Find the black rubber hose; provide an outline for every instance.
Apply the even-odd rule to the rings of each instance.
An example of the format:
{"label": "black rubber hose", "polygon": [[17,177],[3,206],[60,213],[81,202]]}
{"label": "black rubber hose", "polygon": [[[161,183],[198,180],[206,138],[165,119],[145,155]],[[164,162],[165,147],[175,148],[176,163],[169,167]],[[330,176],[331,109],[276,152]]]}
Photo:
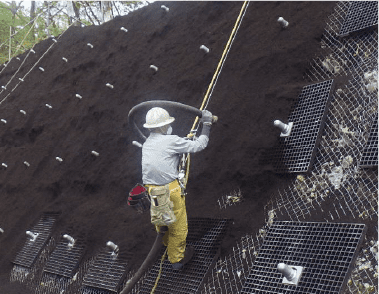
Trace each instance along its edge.
{"label": "black rubber hose", "polygon": [[122,294],[126,294],[130,292],[141,277],[145,272],[152,264],[156,258],[159,252],[163,245],[162,241],[163,235],[164,237],[164,232],[158,234],[152,247],[148,255],[138,270],[132,278],[126,285],[126,287],[119,293]]}
{"label": "black rubber hose", "polygon": [[137,113],[143,110],[149,109],[153,107],[173,107],[178,108],[182,110],[187,111],[191,113],[200,118],[202,117],[202,111],[194,107],[190,106],[177,102],[161,100],[151,100],[153,101],[149,101],[143,102],[133,107],[130,111],[128,115],[128,123],[133,125],[134,128],[140,136],[144,141],[146,140],[146,136],[140,130],[135,122],[134,118]]}

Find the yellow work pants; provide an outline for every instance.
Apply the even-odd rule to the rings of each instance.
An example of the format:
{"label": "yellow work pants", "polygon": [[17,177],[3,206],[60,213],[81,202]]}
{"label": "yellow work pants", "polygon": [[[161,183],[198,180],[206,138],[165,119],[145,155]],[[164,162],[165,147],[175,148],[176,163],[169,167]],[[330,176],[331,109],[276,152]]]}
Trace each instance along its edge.
{"label": "yellow work pants", "polygon": [[[168,230],[165,234],[163,238],[163,244],[167,246],[168,258],[171,263],[176,263],[183,259],[186,246],[186,239],[188,232],[187,216],[185,202],[185,196],[181,194],[181,188],[177,180],[172,181],[174,182],[169,183],[170,199],[174,204],[173,208],[176,219],[176,221],[168,227]],[[144,185],[150,187],[159,187],[154,185]],[[157,233],[161,227],[156,226]]]}

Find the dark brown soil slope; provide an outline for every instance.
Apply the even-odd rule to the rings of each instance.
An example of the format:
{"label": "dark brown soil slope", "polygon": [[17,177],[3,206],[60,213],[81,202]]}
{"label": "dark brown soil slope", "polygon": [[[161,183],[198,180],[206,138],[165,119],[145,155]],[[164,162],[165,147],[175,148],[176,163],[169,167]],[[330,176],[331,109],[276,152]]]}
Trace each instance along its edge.
{"label": "dark brown soil slope", "polygon": [[[126,121],[130,109],[140,102],[156,99],[173,100],[199,108],[241,8],[242,2],[190,2],[156,2],[127,16],[117,18],[100,26],[72,27],[64,33],[25,79],[0,106],[0,117],[8,122],[0,125],[0,161],[7,164],[9,168],[0,170],[0,227],[6,231],[0,237],[0,293],[22,293],[8,284],[12,261],[25,239],[25,231],[31,228],[45,211],[60,212],[55,232],[62,235],[69,227],[79,234],[85,234],[88,247],[86,259],[90,257],[110,239],[122,249],[134,253],[131,263],[135,269],[141,264],[155,238],[148,214],[138,215],[126,206],[126,195],[134,184],[141,181],[141,151],[130,143],[138,138]],[[267,200],[287,179],[274,173],[270,165],[262,160],[264,151],[275,146],[279,132],[271,125],[274,119],[286,120],[292,105],[305,84],[302,78],[309,61],[317,54],[326,19],[334,7],[334,2],[251,2],[228,56],[207,109],[219,117],[219,123],[213,127],[208,148],[192,157],[187,203],[189,217],[222,217],[234,219],[234,224],[223,245],[223,255],[246,233],[255,233],[264,223],[263,207]],[[21,69],[17,71],[26,54],[20,56],[21,61],[14,59],[0,75],[0,85],[5,85],[15,73],[15,78],[0,95],[0,100],[4,99],[19,80],[26,74],[53,42],[50,38],[35,46],[36,54],[30,54]],[[243,192],[244,204],[220,210],[216,200],[221,196],[239,189]],[[184,136],[190,130],[194,118],[182,113],[172,112],[177,118],[173,125],[174,133]],[[280,15],[290,22],[288,29],[282,29],[276,20]],[[211,50],[209,55],[198,49],[203,43]],[[152,63],[160,69],[155,75],[149,67]],[[170,8],[169,14],[159,7],[163,4]],[[98,151],[99,157],[91,155],[92,150]],[[122,32],[121,27],[128,28],[128,33]],[[19,109],[26,110],[26,115],[20,114]],[[28,168],[23,164],[25,160],[31,164]],[[63,159],[61,163],[56,160],[57,155]],[[114,88],[105,87],[106,83],[112,84]]]}

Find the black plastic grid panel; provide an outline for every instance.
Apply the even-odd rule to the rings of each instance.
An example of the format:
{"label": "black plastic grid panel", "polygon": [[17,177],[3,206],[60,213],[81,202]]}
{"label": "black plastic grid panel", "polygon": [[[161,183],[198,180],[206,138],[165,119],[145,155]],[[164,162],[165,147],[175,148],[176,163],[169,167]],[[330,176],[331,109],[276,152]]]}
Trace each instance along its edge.
{"label": "black plastic grid panel", "polygon": [[84,253],[85,247],[81,239],[76,240],[75,244],[72,248],[68,246],[69,243],[66,239],[62,238],[61,242],[57,246],[52,253],[43,271],[65,277],[72,278],[76,269],[79,265],[79,263]]}
{"label": "black plastic grid panel", "polygon": [[[228,225],[231,220],[227,219],[194,218],[188,220],[188,227],[187,246],[192,245],[195,249],[194,255],[189,263],[186,264],[183,270],[179,271],[172,270],[172,266],[167,257],[163,263],[161,276],[154,294],[164,294],[197,293],[203,282],[211,266],[218,258],[220,245]],[[153,266],[144,280],[143,284],[138,292],[139,294],[150,293],[155,284],[159,270],[162,256],[164,252],[165,246],[160,253],[160,256]]]}
{"label": "black plastic grid panel", "polygon": [[330,102],[331,92],[334,86],[333,80],[326,81],[306,86],[302,90],[298,98],[298,101],[288,119],[288,122],[293,122],[293,126],[289,137],[280,137],[279,142],[279,146],[275,151],[274,160],[275,170],[278,172],[307,172],[310,168],[314,159],[318,144],[320,140],[328,109]]}
{"label": "black plastic grid panel", "polygon": [[100,289],[101,290],[106,290],[110,291],[117,292],[124,277],[126,273],[127,265],[125,258],[118,255],[113,255],[111,250],[107,246],[104,250],[97,255],[94,263],[89,269],[85,275],[83,280],[83,284],[84,288],[81,290],[84,291],[94,288],[94,290]]}
{"label": "black plastic grid panel", "polygon": [[[261,294],[273,293],[278,294],[307,294],[311,293],[326,294],[338,294],[345,283],[357,252],[365,233],[365,225],[353,223],[328,223],[306,222],[276,221],[269,229],[240,294],[248,293]],[[277,271],[277,265],[282,262],[291,266],[303,266],[303,271],[297,286],[282,283],[283,275]]]}
{"label": "black plastic grid panel", "polygon": [[113,294],[116,292],[112,291],[111,291],[100,289],[88,287],[84,287],[82,288],[80,293],[83,294]]}
{"label": "black plastic grid panel", "polygon": [[374,26],[378,24],[378,1],[352,1],[348,12],[344,22],[339,33],[340,36],[345,36],[350,33],[354,32]]}
{"label": "black plastic grid panel", "polygon": [[367,167],[373,167],[378,166],[378,115],[377,115],[374,121],[370,130],[370,134],[362,155],[360,162],[360,167],[364,168]]}
{"label": "black plastic grid panel", "polygon": [[57,214],[44,214],[38,222],[33,228],[30,232],[36,233],[40,233],[34,242],[30,241],[30,237],[28,235],[24,246],[17,255],[13,263],[19,265],[29,268],[31,267],[42,250],[44,246],[48,240],[51,234],[53,226],[57,217]]}

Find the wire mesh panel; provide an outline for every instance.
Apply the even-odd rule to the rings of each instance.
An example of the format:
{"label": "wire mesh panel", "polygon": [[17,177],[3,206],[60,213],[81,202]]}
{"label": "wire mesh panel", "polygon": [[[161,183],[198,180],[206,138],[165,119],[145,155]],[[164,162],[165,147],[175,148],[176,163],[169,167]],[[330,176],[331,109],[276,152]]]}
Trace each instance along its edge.
{"label": "wire mesh panel", "polygon": [[378,166],[378,116],[376,116],[371,128],[369,137],[366,145],[362,154],[362,157],[360,161],[360,167],[371,167]]}
{"label": "wire mesh panel", "polygon": [[[364,224],[301,222],[274,222],[268,231],[263,244],[260,249],[257,257],[244,286],[241,293],[252,293],[257,294],[261,293],[294,294],[323,293],[328,294],[339,293],[346,281],[350,267],[356,254],[357,249],[363,238],[365,228]],[[278,263],[284,263],[290,266],[303,266],[303,271],[297,286],[283,283],[283,276],[277,269]]]}
{"label": "wire mesh panel", "polygon": [[313,161],[324,123],[328,106],[330,101],[330,94],[334,85],[333,80],[326,81],[306,86],[303,88],[293,112],[289,116],[288,121],[293,123],[292,131],[288,137],[280,138],[280,146],[276,149],[275,160],[275,167],[277,172],[307,172],[311,166]]}
{"label": "wire mesh panel", "polygon": [[21,250],[17,255],[13,263],[19,265],[29,268],[31,267],[46,243],[51,234],[53,226],[57,216],[56,214],[44,214],[40,220],[33,228],[31,232],[36,235],[34,242],[31,237],[27,237],[25,244]]}
{"label": "wire mesh panel", "polygon": [[366,28],[374,26],[378,24],[378,1],[352,1],[351,5],[349,9],[345,20],[339,33],[341,36],[345,36],[352,32],[358,31]]}
{"label": "wire mesh panel", "polygon": [[238,293],[240,292],[247,276],[249,272],[249,268],[254,261],[262,238],[255,238],[251,235],[247,235],[242,237],[240,241],[236,246],[232,248],[232,252],[223,258],[218,259],[211,273],[201,289],[201,294],[217,293],[221,294]]}
{"label": "wire mesh panel", "polygon": [[[162,265],[161,277],[158,282],[157,287],[154,293],[174,294],[185,293],[197,293],[201,286],[211,266],[218,256],[221,241],[225,233],[230,220],[226,219],[219,219],[197,218],[195,219],[190,219],[188,223],[188,229],[187,246],[192,245],[195,249],[194,255],[189,263],[186,264],[183,270],[179,271],[174,271],[171,264],[166,258]],[[134,289],[134,293],[150,293],[156,282],[160,267],[161,257],[159,257],[157,261],[146,276],[140,283],[141,285],[137,285],[138,290]],[[163,248],[160,256],[163,255],[165,248]]]}
{"label": "wire mesh panel", "polygon": [[62,276],[70,278],[73,277],[75,269],[78,267],[81,258],[84,252],[84,243],[80,240],[76,240],[72,247],[68,240],[62,238],[62,240],[55,249],[51,255],[43,271]]}
{"label": "wire mesh panel", "polygon": [[107,248],[98,254],[93,264],[85,275],[83,281],[83,286],[82,293],[87,293],[91,289],[100,293],[99,290],[107,290],[117,292],[122,281],[126,273],[127,265],[125,258],[115,253],[107,247]]}

